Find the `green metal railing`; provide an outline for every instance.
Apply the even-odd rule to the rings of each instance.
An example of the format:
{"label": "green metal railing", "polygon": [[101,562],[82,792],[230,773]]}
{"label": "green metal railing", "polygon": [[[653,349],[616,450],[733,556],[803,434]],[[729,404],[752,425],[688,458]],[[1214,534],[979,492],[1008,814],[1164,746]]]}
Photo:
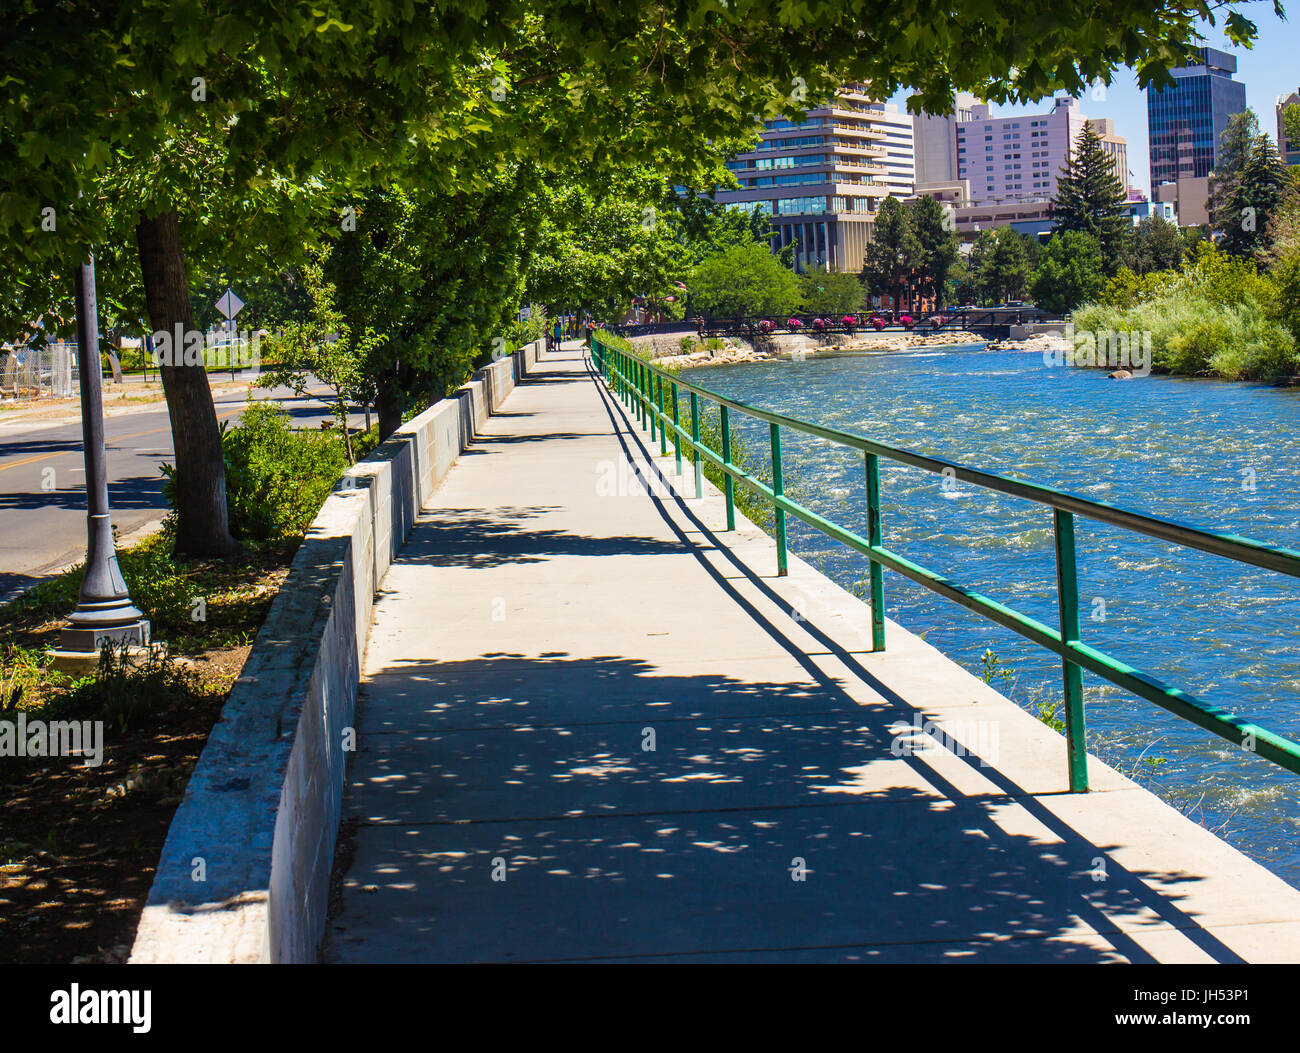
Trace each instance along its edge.
{"label": "green metal railing", "polygon": [[[652,440],[659,434],[662,455],[671,432],[680,476],[683,444],[693,452],[695,494],[703,496],[702,460],[707,460],[722,471],[728,531],[735,529],[735,485],[738,481],[774,505],[778,576],[788,573],[786,518],[790,514],[868,558],[872,649],[885,648],[883,569],[888,568],[1057,654],[1062,660],[1069,785],[1074,793],[1088,790],[1082,681],[1083,669],[1300,775],[1300,744],[1225,711],[1081,641],[1075,543],[1075,515],[1161,540],[1300,579],[1300,552],[1233,535],[1219,534],[1087,499],[1052,488],[1000,476],[758,408],[694,385],[594,336],[592,340],[593,361],[609,387],[632,409]],[[1055,628],[938,574],[885,547],[882,537],[879,459],[883,458],[1049,507],[1053,515],[1059,625]],[[868,524],[865,539],[786,496],[781,444],[783,428],[817,437],[863,453]],[[732,462],[731,411],[769,424],[772,483],[770,487]],[[713,450],[699,438],[701,402],[719,406],[722,451]],[[690,433],[680,425],[678,406],[682,390],[690,394]],[[670,413],[665,412],[665,387],[669,388]]]}

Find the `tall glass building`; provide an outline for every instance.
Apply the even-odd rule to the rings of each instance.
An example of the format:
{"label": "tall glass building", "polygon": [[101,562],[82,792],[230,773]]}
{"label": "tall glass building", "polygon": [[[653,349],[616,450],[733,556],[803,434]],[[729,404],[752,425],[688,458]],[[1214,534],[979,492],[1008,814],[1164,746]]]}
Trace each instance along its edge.
{"label": "tall glass building", "polygon": [[1245,85],[1232,79],[1238,65],[1235,56],[1206,46],[1184,65],[1170,70],[1175,82],[1161,90],[1147,88],[1150,173],[1152,191],[1161,183],[1208,176],[1217,159],[1220,138],[1231,116],[1246,109]]}

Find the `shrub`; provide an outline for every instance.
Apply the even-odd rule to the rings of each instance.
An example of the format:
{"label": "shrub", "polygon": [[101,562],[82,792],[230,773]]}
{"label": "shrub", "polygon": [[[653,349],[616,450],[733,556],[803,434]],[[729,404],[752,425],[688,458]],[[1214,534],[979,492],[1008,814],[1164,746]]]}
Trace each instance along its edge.
{"label": "shrub", "polygon": [[268,400],[250,404],[237,427],[223,429],[222,442],[225,462],[230,529],[237,538],[249,540],[271,540],[301,535],[305,532],[347,464],[346,452],[333,436],[314,431],[291,428],[289,414]]}
{"label": "shrub", "polygon": [[190,606],[193,598],[191,588],[172,554],[174,538],[170,519],[163,530],[139,544],[118,552],[118,561],[132,601],[151,621],[154,631],[162,633],[177,625],[190,625]]}
{"label": "shrub", "polygon": [[60,719],[103,719],[115,725],[120,732],[127,732],[145,718],[152,724],[164,723],[168,711],[182,711],[202,689],[197,675],[167,654],[163,647],[153,646],[134,654],[107,641],[101,650],[99,664],[94,676],[80,679],[66,691],[52,700],[46,710],[50,716]]}

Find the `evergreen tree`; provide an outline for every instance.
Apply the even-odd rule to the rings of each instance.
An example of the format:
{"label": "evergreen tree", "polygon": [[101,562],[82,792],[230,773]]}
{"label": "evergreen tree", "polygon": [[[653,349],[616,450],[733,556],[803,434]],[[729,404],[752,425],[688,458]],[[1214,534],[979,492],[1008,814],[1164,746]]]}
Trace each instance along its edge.
{"label": "evergreen tree", "polygon": [[1261,133],[1257,116],[1253,110],[1248,109],[1240,113],[1231,115],[1220,139],[1215,165],[1210,175],[1208,209],[1214,229],[1223,230],[1223,226],[1216,217],[1224,216],[1229,225],[1235,225],[1235,221],[1227,216],[1231,206],[1229,201],[1250,157],[1253,143]]}
{"label": "evergreen tree", "polygon": [[1131,231],[1131,223],[1128,215],[1125,189],[1115,174],[1113,161],[1103,150],[1100,139],[1090,125],[1086,122],[1076,141],[1073,157],[1068,158],[1058,179],[1058,188],[1052,211],[1058,233],[1077,231],[1094,236],[1101,245],[1103,265],[1107,273],[1113,273],[1119,265]]}
{"label": "evergreen tree", "polygon": [[1269,249],[1268,226],[1289,185],[1287,169],[1278,155],[1272,140],[1261,134],[1252,142],[1249,153],[1240,172],[1233,180],[1225,195],[1223,203],[1212,219],[1223,235],[1220,245],[1224,250],[1239,256],[1256,258],[1264,256]]}

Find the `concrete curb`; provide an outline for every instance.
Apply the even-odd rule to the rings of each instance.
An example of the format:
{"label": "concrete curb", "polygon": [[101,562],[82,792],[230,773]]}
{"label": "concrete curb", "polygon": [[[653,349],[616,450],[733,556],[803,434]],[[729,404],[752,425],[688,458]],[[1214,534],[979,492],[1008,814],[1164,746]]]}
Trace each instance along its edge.
{"label": "concrete curb", "polygon": [[202,754],[172,822],[132,950],[131,963],[314,962],[324,925],[350,732],[375,591],[427,499],[480,429],[537,361],[542,340],[477,371],[469,383],[406,424],[342,478],[315,518]]}

